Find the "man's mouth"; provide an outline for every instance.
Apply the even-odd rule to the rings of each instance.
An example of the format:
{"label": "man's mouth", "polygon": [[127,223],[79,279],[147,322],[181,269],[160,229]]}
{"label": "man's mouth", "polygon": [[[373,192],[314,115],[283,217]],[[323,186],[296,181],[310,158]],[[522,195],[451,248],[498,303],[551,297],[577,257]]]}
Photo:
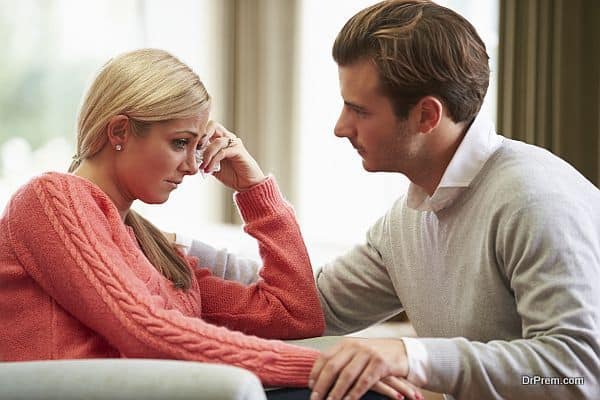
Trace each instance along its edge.
{"label": "man's mouth", "polygon": [[361,155],[365,153],[364,149],[361,147],[357,145],[353,142],[351,140],[351,144],[356,151]]}

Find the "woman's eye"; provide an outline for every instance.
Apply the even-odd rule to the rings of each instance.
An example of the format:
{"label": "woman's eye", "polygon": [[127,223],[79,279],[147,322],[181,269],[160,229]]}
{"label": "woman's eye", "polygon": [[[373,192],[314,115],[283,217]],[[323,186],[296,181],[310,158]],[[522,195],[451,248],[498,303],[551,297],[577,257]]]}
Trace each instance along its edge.
{"label": "woman's eye", "polygon": [[173,145],[176,149],[180,150],[184,150],[188,143],[188,139],[176,139],[173,141]]}

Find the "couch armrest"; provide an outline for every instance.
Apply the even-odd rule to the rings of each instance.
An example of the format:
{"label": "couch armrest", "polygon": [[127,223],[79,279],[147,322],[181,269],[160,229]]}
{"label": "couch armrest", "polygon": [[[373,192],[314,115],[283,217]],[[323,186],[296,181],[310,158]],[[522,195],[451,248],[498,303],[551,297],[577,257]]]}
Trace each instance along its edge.
{"label": "couch armrest", "polygon": [[84,360],[65,360],[10,362],[0,362],[0,399],[62,399],[127,400],[131,399],[160,400],[216,399],[229,400],[265,400],[264,391],[257,376],[246,370],[231,366],[186,361],[139,359],[88,359]]}
{"label": "couch armrest", "polygon": [[314,349],[322,352],[331,347],[344,338],[344,336],[324,336],[320,337],[317,337],[305,339],[293,340],[285,340],[286,343],[308,348]]}

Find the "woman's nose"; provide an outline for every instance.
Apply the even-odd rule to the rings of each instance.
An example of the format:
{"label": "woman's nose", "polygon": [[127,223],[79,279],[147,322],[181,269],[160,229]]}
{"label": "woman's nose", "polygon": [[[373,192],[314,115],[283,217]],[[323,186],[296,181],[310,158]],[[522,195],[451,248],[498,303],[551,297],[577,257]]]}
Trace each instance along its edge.
{"label": "woman's nose", "polygon": [[183,170],[186,174],[191,175],[195,175],[199,170],[199,166],[202,162],[201,154],[197,154],[197,149],[189,154],[187,156],[183,164]]}

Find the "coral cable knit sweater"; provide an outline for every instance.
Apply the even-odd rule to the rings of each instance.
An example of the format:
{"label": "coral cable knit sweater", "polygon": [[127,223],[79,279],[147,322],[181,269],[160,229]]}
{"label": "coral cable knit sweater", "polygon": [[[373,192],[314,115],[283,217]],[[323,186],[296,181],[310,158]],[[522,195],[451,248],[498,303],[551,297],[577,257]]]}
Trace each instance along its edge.
{"label": "coral cable knit sweater", "polygon": [[258,240],[264,263],[260,281],[249,287],[214,277],[204,268],[193,268],[194,278],[190,291],[178,290],[151,265],[139,248],[130,230],[123,223],[114,204],[97,186],[82,178],[69,174],[47,173],[30,181],[13,196],[0,221],[0,361],[107,357],[166,358],[229,364],[245,368],[257,374],[265,385],[306,386],[309,372],[318,354],[314,351],[233,331],[273,338],[295,338],[321,335],[324,328],[324,321],[315,288],[309,258],[291,208],[283,199],[272,177],[246,192],[236,194],[236,201],[246,223],[244,229]]}

